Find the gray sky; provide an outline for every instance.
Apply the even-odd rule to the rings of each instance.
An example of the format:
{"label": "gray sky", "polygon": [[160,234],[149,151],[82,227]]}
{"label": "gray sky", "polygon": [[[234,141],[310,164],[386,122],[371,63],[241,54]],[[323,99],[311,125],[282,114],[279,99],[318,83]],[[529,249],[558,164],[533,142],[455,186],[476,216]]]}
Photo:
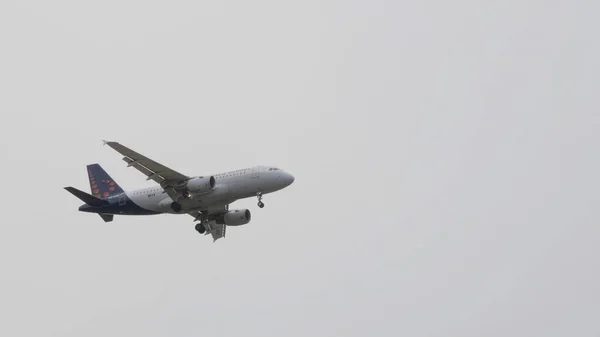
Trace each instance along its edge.
{"label": "gray sky", "polygon": [[[13,336],[499,336],[600,336],[599,192],[599,103],[600,51],[597,20],[600,4],[593,1],[295,1],[224,1],[205,3],[194,1],[2,1],[0,5],[0,143],[3,183],[0,246],[0,335]],[[61,188],[69,185],[88,190],[84,165],[98,161],[126,189],[152,186],[135,170],[127,169],[119,154],[100,144],[102,138],[118,141],[185,174],[207,174],[256,165],[275,165],[295,174],[296,182],[289,188],[265,198],[266,207],[260,211],[252,198],[233,205],[252,209],[253,221],[247,226],[229,229],[227,238],[214,243],[194,231],[192,219],[185,216],[119,217],[107,225],[97,216],[76,212],[80,202]]]}

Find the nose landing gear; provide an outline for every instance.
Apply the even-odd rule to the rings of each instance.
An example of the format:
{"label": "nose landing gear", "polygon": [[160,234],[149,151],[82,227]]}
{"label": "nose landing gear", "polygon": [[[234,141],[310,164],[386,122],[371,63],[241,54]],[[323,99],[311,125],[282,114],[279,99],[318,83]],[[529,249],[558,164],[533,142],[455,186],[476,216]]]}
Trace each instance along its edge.
{"label": "nose landing gear", "polygon": [[263,202],[262,201],[262,192],[258,192],[257,194],[258,202],[257,204],[259,208],[263,208],[265,206]]}

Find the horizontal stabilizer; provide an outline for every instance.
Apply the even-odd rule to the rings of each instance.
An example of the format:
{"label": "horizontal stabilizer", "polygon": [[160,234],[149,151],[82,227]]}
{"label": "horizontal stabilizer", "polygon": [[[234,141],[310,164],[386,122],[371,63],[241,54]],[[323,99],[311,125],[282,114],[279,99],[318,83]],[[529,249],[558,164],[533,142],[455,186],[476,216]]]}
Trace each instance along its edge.
{"label": "horizontal stabilizer", "polygon": [[101,206],[105,205],[105,201],[75,188],[73,187],[65,187],[65,190],[69,191],[72,194],[87,204],[91,206]]}
{"label": "horizontal stabilizer", "polygon": [[110,214],[98,213],[101,218],[106,222],[110,222],[113,221],[114,215]]}

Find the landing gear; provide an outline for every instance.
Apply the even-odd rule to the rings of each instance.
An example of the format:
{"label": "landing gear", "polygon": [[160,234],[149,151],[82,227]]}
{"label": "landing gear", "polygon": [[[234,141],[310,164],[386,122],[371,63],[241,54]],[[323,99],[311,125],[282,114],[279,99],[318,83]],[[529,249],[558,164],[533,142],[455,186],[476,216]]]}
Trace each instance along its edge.
{"label": "landing gear", "polygon": [[201,234],[204,234],[206,232],[206,228],[204,226],[202,222],[198,223],[195,227],[196,231],[197,231]]}
{"label": "landing gear", "polygon": [[197,230],[200,234],[204,234],[206,232],[206,228],[205,224],[207,223],[207,213],[205,212],[199,212],[194,221],[196,221],[200,220],[200,222],[195,226],[196,232]]}
{"label": "landing gear", "polygon": [[172,210],[176,212],[177,213],[181,212],[182,208],[181,204],[180,204],[177,202],[172,202],[170,206]]}
{"label": "landing gear", "polygon": [[262,192],[258,192],[257,194],[258,202],[257,204],[259,208],[263,208],[265,206],[263,202],[262,201]]}

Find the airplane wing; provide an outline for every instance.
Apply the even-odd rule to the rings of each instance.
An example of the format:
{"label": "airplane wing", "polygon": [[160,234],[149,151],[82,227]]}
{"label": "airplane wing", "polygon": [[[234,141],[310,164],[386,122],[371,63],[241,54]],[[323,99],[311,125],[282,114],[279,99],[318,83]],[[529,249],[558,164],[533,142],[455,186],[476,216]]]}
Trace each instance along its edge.
{"label": "airplane wing", "polygon": [[128,163],[128,167],[132,166],[145,175],[148,178],[145,180],[152,180],[161,185],[161,186],[173,200],[177,200],[181,193],[180,189],[189,178],[189,177],[178,172],[140,154],[117,142],[109,141],[103,141],[105,145],[109,146],[124,156],[123,160]]}
{"label": "airplane wing", "polygon": [[146,157],[124,146],[117,142],[108,141],[104,141],[105,145],[109,146],[124,156],[123,160],[128,163],[128,167],[132,166],[147,176],[147,180],[151,179],[160,184],[166,181],[173,181],[175,182],[187,180],[189,177],[169,168]]}
{"label": "airplane wing", "polygon": [[210,223],[209,228],[210,226],[210,234],[211,234],[213,238],[213,242],[214,242],[220,238],[224,238],[225,236],[226,229],[226,225],[222,224],[221,225],[214,223]]}

